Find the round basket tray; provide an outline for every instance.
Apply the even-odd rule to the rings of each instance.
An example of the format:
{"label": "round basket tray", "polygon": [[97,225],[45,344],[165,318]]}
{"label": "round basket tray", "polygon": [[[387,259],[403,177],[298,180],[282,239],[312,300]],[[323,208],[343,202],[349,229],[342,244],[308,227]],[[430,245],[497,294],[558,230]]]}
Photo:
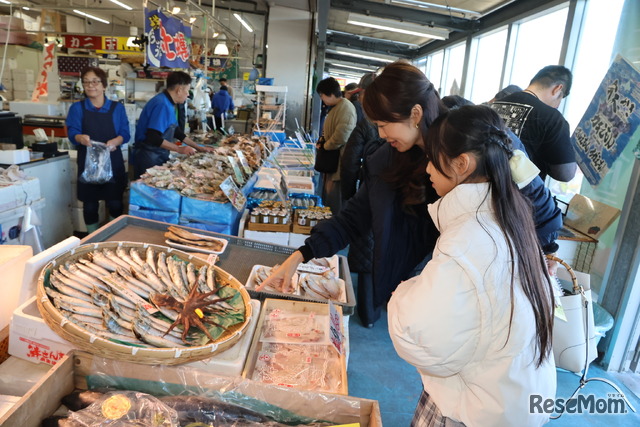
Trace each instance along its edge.
{"label": "round basket tray", "polygon": [[46,324],[60,336],[79,348],[102,357],[128,361],[145,364],[152,364],[175,365],[205,359],[223,351],[235,344],[246,330],[252,315],[252,308],[249,295],[240,282],[228,273],[214,265],[217,276],[229,282],[229,286],[241,293],[245,308],[245,318],[243,322],[232,326],[213,342],[202,346],[163,348],[145,348],[121,344],[95,335],[65,318],[52,302],[46,293],[45,286],[49,286],[48,279],[51,271],[57,266],[86,256],[92,251],[105,248],[114,250],[119,246],[127,249],[134,248],[145,251],[149,246],[157,252],[163,252],[176,256],[185,261],[191,262],[198,268],[204,265],[212,266],[200,258],[186,253],[182,251],[157,245],[132,242],[105,242],[82,245],[55,258],[44,267],[39,276],[37,286],[37,306]]}

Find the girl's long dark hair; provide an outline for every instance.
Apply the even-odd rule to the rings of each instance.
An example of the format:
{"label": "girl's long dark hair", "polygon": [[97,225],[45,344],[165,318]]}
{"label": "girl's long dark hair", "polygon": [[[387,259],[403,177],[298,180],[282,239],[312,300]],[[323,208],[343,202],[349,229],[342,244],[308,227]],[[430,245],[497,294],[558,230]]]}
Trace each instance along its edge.
{"label": "girl's long dark hair", "polygon": [[475,182],[486,179],[491,185],[491,203],[496,216],[496,220],[506,239],[511,260],[515,260],[511,275],[511,307],[509,329],[510,334],[514,308],[514,287],[516,270],[523,290],[530,303],[535,317],[538,353],[536,366],[540,366],[549,355],[552,343],[553,313],[553,290],[548,276],[544,273],[547,267],[536,236],[531,206],[527,199],[522,195],[513,181],[509,163],[512,152],[511,142],[506,133],[502,121],[495,111],[485,106],[463,106],[440,117],[433,123],[427,135],[426,145],[426,154],[434,168],[446,176],[452,160],[464,153],[471,153],[477,160],[476,170],[467,178],[467,182]]}
{"label": "girl's long dark hair", "polygon": [[[405,121],[410,118],[412,109],[417,104],[421,106],[423,111],[423,117],[419,125],[421,133],[424,136],[432,122],[442,113],[447,110],[440,100],[439,96],[433,85],[419,69],[406,62],[395,62],[385,67],[383,71],[367,88],[361,100],[364,112],[371,121],[395,122]],[[383,175],[383,179],[402,195],[402,201],[403,207],[419,204],[425,202],[426,176],[425,171],[427,162],[425,154],[420,147],[415,146],[406,152],[393,151],[392,167]]]}

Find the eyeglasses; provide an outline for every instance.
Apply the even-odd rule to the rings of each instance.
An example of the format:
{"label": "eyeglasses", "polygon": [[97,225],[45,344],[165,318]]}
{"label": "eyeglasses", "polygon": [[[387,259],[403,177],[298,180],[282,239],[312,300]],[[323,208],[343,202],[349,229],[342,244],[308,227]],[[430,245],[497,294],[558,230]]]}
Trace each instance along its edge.
{"label": "eyeglasses", "polygon": [[85,86],[96,86],[101,84],[103,82],[100,80],[83,80],[82,83]]}

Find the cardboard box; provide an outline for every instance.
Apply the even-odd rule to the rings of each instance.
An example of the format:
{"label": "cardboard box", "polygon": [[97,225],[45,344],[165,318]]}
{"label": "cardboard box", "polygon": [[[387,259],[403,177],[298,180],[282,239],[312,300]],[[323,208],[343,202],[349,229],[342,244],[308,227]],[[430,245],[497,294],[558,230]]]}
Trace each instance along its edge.
{"label": "cardboard box", "polygon": [[579,194],[575,194],[569,203],[564,221],[564,225],[585,235],[597,240],[618,217],[621,211],[618,209],[603,203],[588,198]]}
{"label": "cardboard box", "polygon": [[14,311],[10,326],[9,353],[13,356],[35,363],[46,363],[54,366],[66,353],[75,348],[73,344],[63,339],[47,326],[39,312],[36,305],[35,296],[28,300]]}
{"label": "cardboard box", "polygon": [[11,314],[18,305],[19,295],[23,277],[25,264],[33,254],[31,246],[13,245],[0,245],[0,295],[3,295],[0,299],[0,330],[9,325]]}
{"label": "cardboard box", "polygon": [[374,400],[320,393],[308,392],[300,393],[295,390],[261,384],[236,378],[223,377],[196,370],[186,370],[182,367],[141,365],[125,362],[98,359],[101,363],[94,363],[94,358],[86,353],[75,351],[64,358],[55,366],[15,405],[0,420],[0,425],[28,427],[40,426],[41,421],[59,408],[61,398],[77,389],[87,389],[87,376],[93,373],[92,368],[96,365],[101,365],[102,372],[115,380],[122,379],[131,384],[136,384],[136,388],[159,389],[163,386],[159,382],[172,384],[171,390],[176,393],[185,392],[199,385],[209,390],[230,391],[264,401],[303,416],[326,419],[337,424],[360,423],[360,427],[382,427],[379,403]]}
{"label": "cardboard box", "polygon": [[[34,177],[29,177],[26,180],[17,182],[11,185],[5,186],[0,186],[0,216],[4,211],[27,205],[40,199],[41,199],[40,182],[38,178]],[[15,150],[18,151],[26,151],[27,157],[29,154],[28,150]]]}

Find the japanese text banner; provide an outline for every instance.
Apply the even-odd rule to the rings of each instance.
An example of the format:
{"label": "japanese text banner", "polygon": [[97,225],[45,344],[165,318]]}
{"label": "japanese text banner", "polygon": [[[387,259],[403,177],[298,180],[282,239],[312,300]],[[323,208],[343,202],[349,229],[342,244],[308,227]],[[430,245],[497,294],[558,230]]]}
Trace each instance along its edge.
{"label": "japanese text banner", "polygon": [[640,124],[640,73],[630,63],[619,55],[612,64],[604,78],[571,138],[578,163],[587,180],[592,186],[596,186],[606,174],[613,163],[621,154],[629,142],[631,137]]}
{"label": "japanese text banner", "polygon": [[146,54],[149,65],[156,67],[185,68],[189,67],[189,60],[191,53],[191,28],[183,24],[181,20],[167,16],[158,10],[147,10],[145,14],[145,33],[148,39]]}

